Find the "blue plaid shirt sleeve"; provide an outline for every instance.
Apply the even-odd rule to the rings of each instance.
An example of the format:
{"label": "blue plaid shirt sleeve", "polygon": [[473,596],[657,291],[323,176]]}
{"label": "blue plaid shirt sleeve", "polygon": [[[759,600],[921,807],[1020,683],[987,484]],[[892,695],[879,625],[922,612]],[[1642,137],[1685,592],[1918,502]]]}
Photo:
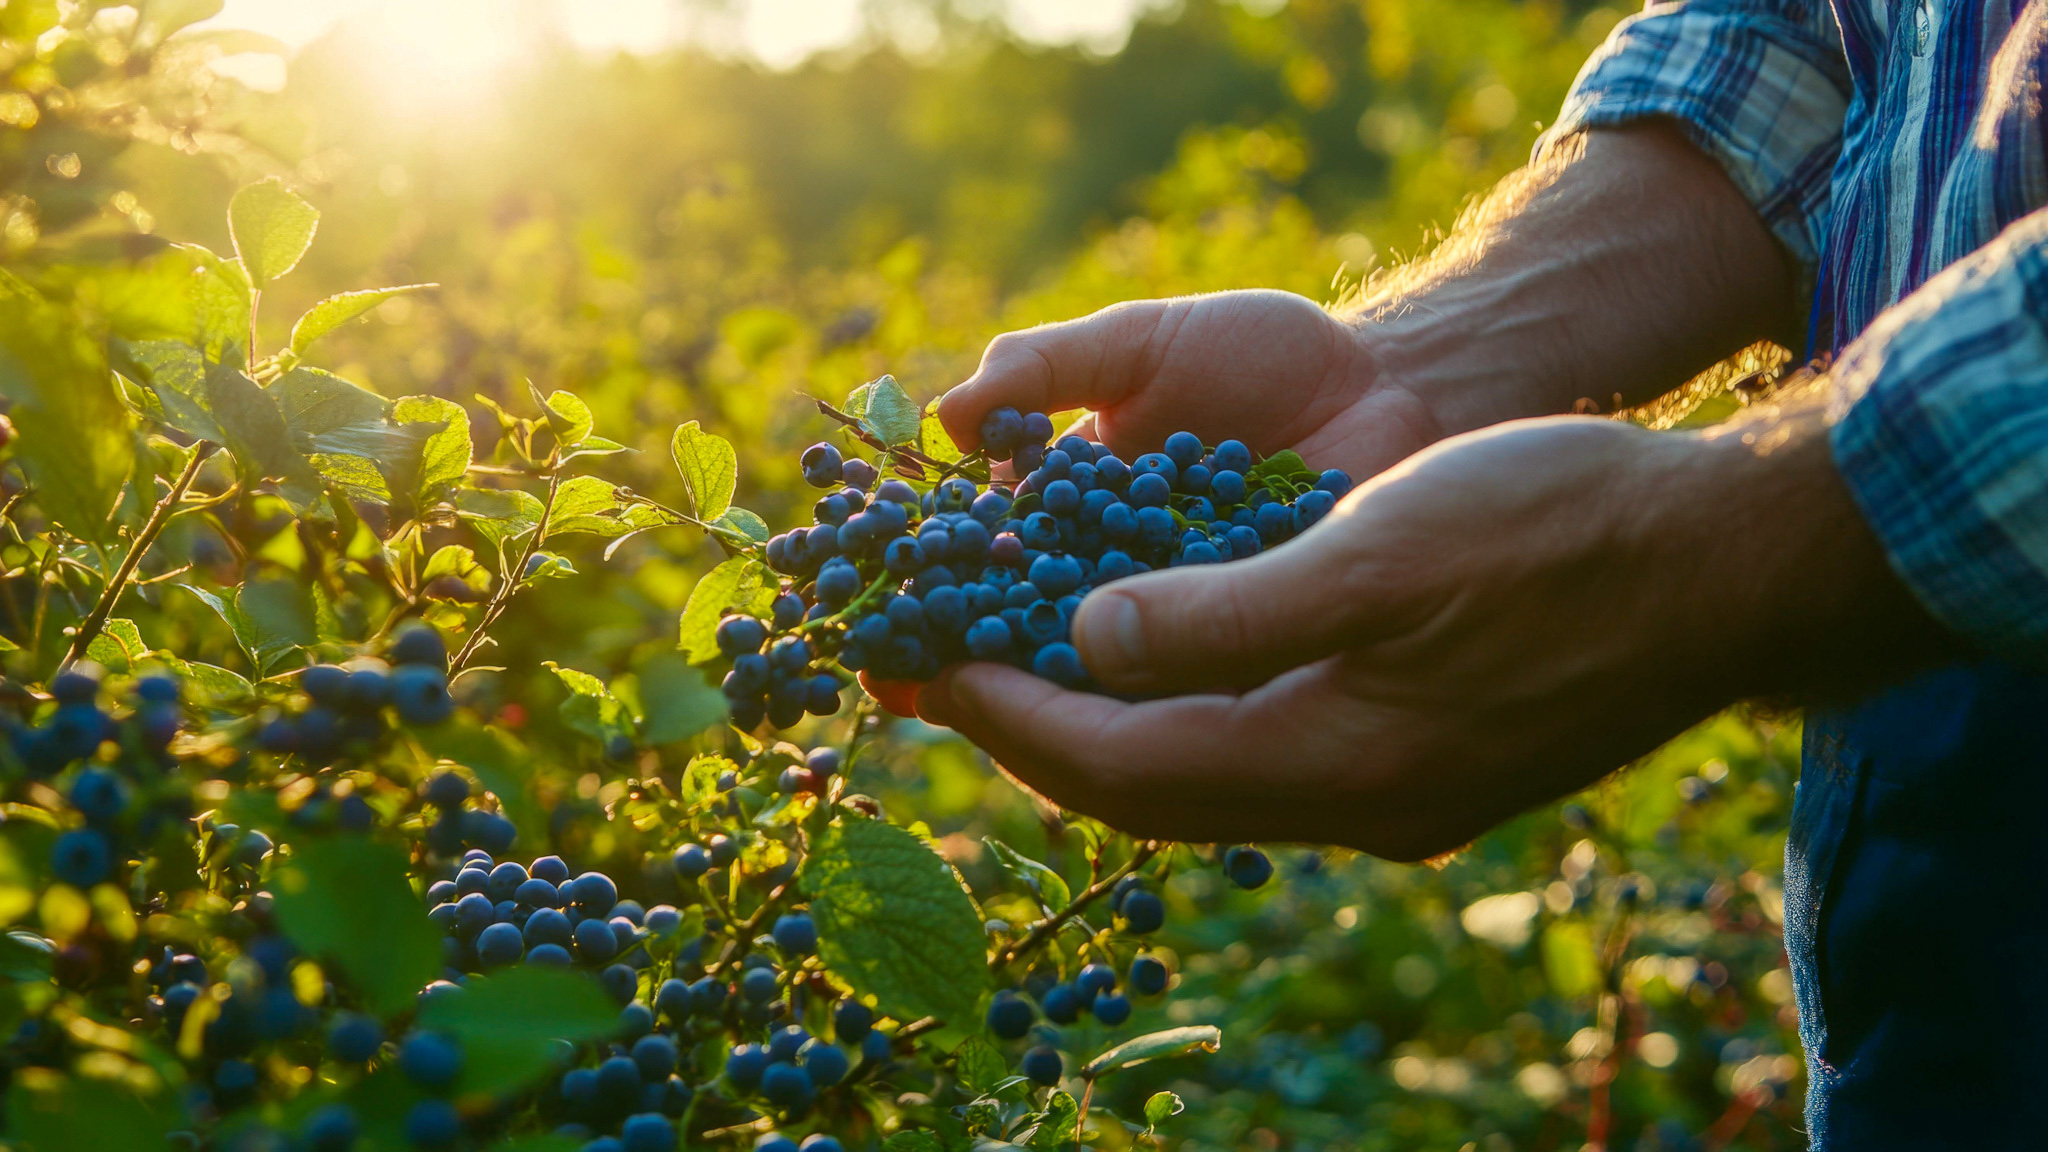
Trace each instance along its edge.
{"label": "blue plaid shirt sleeve", "polygon": [[1842,353],[1831,373],[1838,416],[1831,435],[1835,461],[1898,571],[1935,616],[1981,649],[2026,667],[2048,664],[2048,209],[2013,223],[1990,244],[1952,265],[1878,319]]}
{"label": "blue plaid shirt sleeve", "polygon": [[1720,163],[1787,249],[1809,270],[1816,264],[1829,200],[1829,177],[1840,147],[1851,85],[1839,30],[1826,0],[1680,0],[1653,5],[1621,22],[1581,70],[1554,125],[1537,141],[1537,156],[1575,132],[1654,117],[1671,117],[1701,149]]}

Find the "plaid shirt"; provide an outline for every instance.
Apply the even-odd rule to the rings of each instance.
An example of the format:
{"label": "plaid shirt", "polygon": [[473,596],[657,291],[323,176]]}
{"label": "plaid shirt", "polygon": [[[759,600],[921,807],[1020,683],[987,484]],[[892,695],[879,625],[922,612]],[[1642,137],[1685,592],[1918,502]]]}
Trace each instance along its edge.
{"label": "plaid shirt", "polygon": [[1813,279],[1815,344],[1841,351],[1832,374],[1841,407],[1832,442],[1837,464],[1899,572],[1936,616],[1985,650],[2034,668],[2048,662],[2048,231],[2048,125],[2042,115],[2042,79],[2048,68],[2048,0],[1836,0],[1678,0],[1654,4],[1621,24],[1585,67],[1538,151],[1570,132],[1654,116],[1671,117],[1723,167]]}

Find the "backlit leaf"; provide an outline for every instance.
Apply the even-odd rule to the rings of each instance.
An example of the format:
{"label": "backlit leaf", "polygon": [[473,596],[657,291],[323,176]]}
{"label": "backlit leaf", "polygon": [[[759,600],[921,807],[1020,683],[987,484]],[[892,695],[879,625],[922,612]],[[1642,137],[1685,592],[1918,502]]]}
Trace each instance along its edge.
{"label": "backlit leaf", "polygon": [[315,340],[373,309],[392,297],[438,288],[437,284],[423,283],[342,293],[319,301],[304,313],[295,323],[289,344],[293,353],[302,354]]}
{"label": "backlit leaf", "polygon": [[386,1014],[409,1009],[418,990],[438,975],[441,967],[441,932],[428,918],[408,879],[408,853],[395,846],[353,836],[310,840],[298,845],[295,854],[274,869],[271,884],[276,900],[276,916],[285,933],[306,953],[331,962],[355,984],[373,1007]]}
{"label": "backlit leaf", "polygon": [[236,251],[255,286],[260,287],[292,270],[310,245],[319,220],[318,210],[286,187],[282,181],[274,177],[240,188],[229,204],[230,229]]}
{"label": "backlit leaf", "polygon": [[724,513],[731,504],[737,481],[737,456],[731,444],[722,437],[704,430],[694,420],[677,427],[672,438],[672,454],[692,503],[692,512],[701,520],[714,521]]}
{"label": "backlit leaf", "polygon": [[729,608],[764,615],[779,585],[774,573],[761,563],[748,557],[732,557],[723,562],[699,580],[691,593],[681,617],[679,646],[692,664],[703,663],[718,656],[715,634],[718,623]]}

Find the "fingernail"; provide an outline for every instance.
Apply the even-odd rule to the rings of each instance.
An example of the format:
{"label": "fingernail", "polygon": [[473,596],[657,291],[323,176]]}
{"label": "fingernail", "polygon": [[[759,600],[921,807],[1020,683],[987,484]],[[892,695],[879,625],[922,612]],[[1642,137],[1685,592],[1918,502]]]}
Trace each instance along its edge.
{"label": "fingernail", "polygon": [[1086,654],[1105,666],[1097,669],[1097,673],[1122,673],[1136,669],[1144,660],[1143,628],[1139,608],[1130,596],[1112,593],[1086,605]]}

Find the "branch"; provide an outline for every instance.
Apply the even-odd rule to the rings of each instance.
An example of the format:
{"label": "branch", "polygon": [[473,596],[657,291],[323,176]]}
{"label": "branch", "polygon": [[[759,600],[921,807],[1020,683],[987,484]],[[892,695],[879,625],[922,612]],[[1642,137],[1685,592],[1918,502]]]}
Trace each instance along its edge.
{"label": "branch", "polygon": [[219,445],[203,440],[196,442],[187,464],[170,489],[157,503],[114,574],[108,581],[95,605],[75,631],[72,643],[59,667],[60,671],[81,659],[92,641],[100,634],[118,601],[127,588],[142,557],[154,543],[177,509],[179,503],[197,476],[203,463],[219,449]]}
{"label": "branch", "polygon": [[1138,847],[1129,861],[1071,899],[1068,905],[1050,918],[1041,922],[1022,940],[998,953],[990,962],[990,971],[998,973],[1012,962],[1041,947],[1056,934],[1063,925],[1077,916],[1089,905],[1113,889],[1118,882],[1144,865],[1164,847],[1160,841],[1146,841]]}
{"label": "branch", "polygon": [[865,428],[860,419],[838,409],[825,400],[814,398],[814,402],[822,414],[844,425],[861,441],[877,451],[937,471],[941,480],[952,474],[965,475],[982,483],[988,482],[989,477],[984,473],[975,473],[966,466],[975,458],[972,454],[952,463],[942,462],[914,448],[888,445]]}
{"label": "branch", "polygon": [[457,675],[480,646],[489,629],[502,614],[509,601],[524,582],[527,566],[538,549],[547,528],[562,480],[562,473],[559,466],[551,473],[541,516],[516,563],[502,575],[501,583],[478,624],[450,665],[450,679]]}

